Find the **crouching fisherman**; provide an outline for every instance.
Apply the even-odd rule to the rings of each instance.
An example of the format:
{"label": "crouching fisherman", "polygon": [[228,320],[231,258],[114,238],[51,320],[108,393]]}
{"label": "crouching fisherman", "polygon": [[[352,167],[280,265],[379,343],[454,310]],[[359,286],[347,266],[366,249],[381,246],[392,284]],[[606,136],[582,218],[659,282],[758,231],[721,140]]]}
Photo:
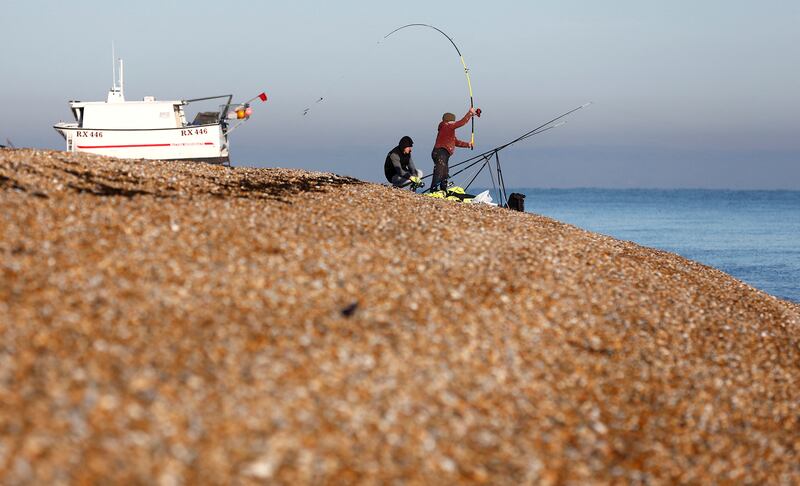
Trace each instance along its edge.
{"label": "crouching fisherman", "polygon": [[422,172],[415,167],[411,155],[413,148],[413,140],[408,136],[403,136],[400,140],[399,144],[388,153],[385,162],[384,169],[387,180],[393,184],[393,186],[401,188],[409,186],[413,191],[421,187],[425,184],[421,182]]}

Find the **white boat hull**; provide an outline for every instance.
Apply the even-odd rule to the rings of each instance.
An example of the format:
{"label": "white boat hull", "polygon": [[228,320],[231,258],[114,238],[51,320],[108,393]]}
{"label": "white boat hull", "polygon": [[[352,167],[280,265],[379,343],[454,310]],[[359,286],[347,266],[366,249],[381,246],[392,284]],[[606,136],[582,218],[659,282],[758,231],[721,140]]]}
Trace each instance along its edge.
{"label": "white boat hull", "polygon": [[88,129],[78,127],[76,123],[60,123],[53,126],[66,139],[66,151],[83,152],[120,158],[164,160],[196,160],[217,163],[227,163],[229,159],[227,140],[220,123],[175,128],[143,129]]}

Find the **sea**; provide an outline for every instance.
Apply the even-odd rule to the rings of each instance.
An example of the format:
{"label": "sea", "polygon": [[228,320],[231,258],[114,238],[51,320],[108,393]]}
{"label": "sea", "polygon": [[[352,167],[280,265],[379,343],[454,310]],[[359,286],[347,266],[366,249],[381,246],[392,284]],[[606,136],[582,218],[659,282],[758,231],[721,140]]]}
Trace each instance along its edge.
{"label": "sea", "polygon": [[800,191],[703,190],[685,189],[671,190],[643,189],[515,189],[507,193],[518,192],[525,194],[525,210],[550,217],[585,229],[643,245],[672,252],[719,269],[753,286],[777,297],[800,303]]}

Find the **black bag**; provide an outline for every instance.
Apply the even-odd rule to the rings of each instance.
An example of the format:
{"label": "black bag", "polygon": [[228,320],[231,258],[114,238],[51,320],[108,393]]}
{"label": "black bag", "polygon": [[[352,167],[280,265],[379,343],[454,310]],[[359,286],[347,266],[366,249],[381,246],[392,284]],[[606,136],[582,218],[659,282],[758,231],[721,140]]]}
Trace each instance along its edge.
{"label": "black bag", "polygon": [[507,208],[514,210],[524,212],[524,203],[525,195],[520,193],[512,193],[508,199],[508,203]]}

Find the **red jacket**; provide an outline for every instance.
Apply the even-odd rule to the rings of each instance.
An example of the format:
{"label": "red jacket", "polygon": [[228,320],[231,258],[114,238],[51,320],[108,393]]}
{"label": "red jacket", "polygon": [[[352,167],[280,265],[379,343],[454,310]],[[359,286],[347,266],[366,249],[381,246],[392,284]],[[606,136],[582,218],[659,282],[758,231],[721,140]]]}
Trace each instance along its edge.
{"label": "red jacket", "polygon": [[465,125],[471,118],[472,114],[468,112],[461,120],[454,122],[450,122],[442,121],[438,126],[438,134],[435,142],[434,149],[439,148],[444,148],[452,155],[454,152],[456,146],[464,148],[469,148],[469,143],[457,139],[455,132],[456,129]]}

